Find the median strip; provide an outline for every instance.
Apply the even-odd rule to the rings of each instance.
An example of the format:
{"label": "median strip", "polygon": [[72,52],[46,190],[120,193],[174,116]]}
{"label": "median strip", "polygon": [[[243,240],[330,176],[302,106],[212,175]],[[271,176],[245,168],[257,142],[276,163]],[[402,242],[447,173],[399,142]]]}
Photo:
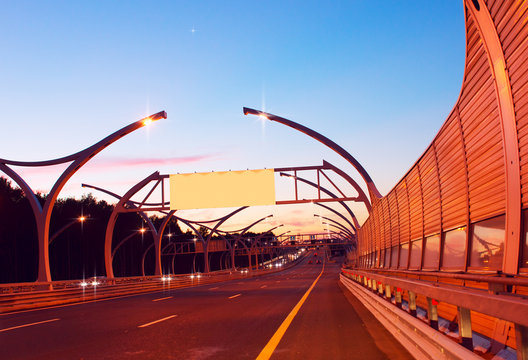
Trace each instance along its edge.
{"label": "median strip", "polygon": [[151,322],[138,326],[138,328],[142,328],[147,327],[154,324],[170,319],[175,317],[178,315],[172,315],[167,317]]}
{"label": "median strip", "polygon": [[160,301],[168,299],[173,298],[173,296],[167,296],[169,297],[165,297],[152,300],[154,302]]}
{"label": "median strip", "polygon": [[25,327],[41,324],[45,323],[52,322],[60,320],[59,318],[55,318],[55,319],[46,320],[38,322],[27,324],[21,325],[3,329],[0,329],[0,332],[3,332]]}
{"label": "median strip", "polygon": [[229,297],[229,299],[232,299],[242,295],[241,293],[234,295]]}

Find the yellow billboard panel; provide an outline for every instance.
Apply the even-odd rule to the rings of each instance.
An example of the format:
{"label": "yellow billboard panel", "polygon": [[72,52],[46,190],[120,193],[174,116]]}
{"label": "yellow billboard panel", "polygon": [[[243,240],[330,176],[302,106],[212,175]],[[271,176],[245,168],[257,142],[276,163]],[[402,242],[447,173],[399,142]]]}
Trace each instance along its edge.
{"label": "yellow billboard panel", "polygon": [[170,206],[171,210],[248,206],[265,205],[275,205],[275,194],[274,173],[274,169],[262,169],[260,170],[253,170],[218,172],[180,174],[170,175]]}

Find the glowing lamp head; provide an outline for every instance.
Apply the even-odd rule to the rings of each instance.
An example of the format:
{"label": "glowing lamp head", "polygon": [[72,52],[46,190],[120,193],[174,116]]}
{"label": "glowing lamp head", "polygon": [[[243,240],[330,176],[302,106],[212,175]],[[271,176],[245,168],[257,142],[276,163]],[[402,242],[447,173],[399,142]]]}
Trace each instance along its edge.
{"label": "glowing lamp head", "polygon": [[147,119],[143,120],[143,124],[146,126],[147,126],[153,122],[153,120],[149,117],[150,118],[145,118]]}
{"label": "glowing lamp head", "polygon": [[145,228],[141,228],[139,231],[141,232],[139,233],[143,233],[141,234],[145,233],[146,229]]}
{"label": "glowing lamp head", "polygon": [[83,222],[87,219],[86,218],[85,216],[81,216],[80,218],[79,216],[79,221],[82,222]]}

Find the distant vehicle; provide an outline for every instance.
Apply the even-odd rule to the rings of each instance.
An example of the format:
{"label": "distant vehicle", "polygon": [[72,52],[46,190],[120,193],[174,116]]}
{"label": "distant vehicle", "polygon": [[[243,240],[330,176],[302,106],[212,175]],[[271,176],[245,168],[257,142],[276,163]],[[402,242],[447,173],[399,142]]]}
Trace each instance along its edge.
{"label": "distant vehicle", "polygon": [[314,257],[317,257],[317,252],[315,252],[314,255]]}
{"label": "distant vehicle", "polygon": [[308,264],[312,264],[313,262],[314,261],[310,260],[309,259]]}
{"label": "distant vehicle", "polygon": [[318,259],[316,262],[316,264],[321,264],[321,261]]}

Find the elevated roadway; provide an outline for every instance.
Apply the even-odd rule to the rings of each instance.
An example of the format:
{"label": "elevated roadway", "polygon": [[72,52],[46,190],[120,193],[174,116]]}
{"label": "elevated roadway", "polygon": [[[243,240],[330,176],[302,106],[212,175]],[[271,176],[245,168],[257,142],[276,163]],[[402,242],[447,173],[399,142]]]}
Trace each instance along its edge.
{"label": "elevated roadway", "polygon": [[[2,357],[8,359],[251,359],[258,358],[287,359],[297,358],[302,359],[340,358],[353,359],[407,359],[412,358],[403,348],[354,297],[343,291],[338,282],[340,267],[337,263],[309,264],[310,255],[301,264],[285,271],[258,277],[112,299],[95,302],[0,315],[0,342],[2,346]],[[281,325],[313,284],[314,286],[287,328]],[[271,337],[279,338],[278,345],[266,354]]]}

